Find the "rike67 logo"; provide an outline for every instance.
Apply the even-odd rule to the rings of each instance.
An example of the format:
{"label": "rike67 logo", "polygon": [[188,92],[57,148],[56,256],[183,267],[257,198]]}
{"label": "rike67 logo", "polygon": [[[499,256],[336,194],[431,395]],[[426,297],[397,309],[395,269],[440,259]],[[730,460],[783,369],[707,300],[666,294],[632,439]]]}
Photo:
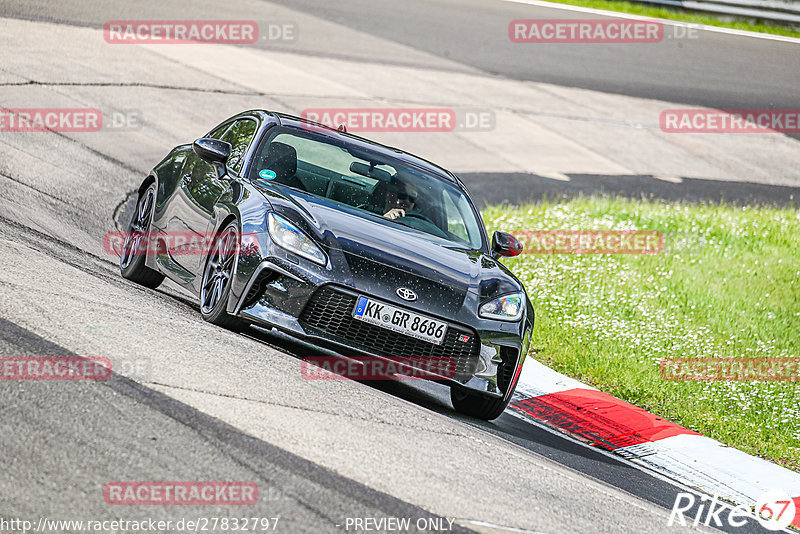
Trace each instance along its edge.
{"label": "rike67 logo", "polygon": [[785,529],[790,525],[800,526],[800,517],[798,517],[797,503],[799,499],[793,499],[783,492],[779,490],[764,493],[758,500],[755,509],[756,517],[765,528],[776,531]]}
{"label": "rike67 logo", "polygon": [[668,527],[677,524],[687,527],[687,520],[695,527],[701,525],[722,528],[726,523],[731,527],[736,528],[746,526],[753,518],[765,528],[772,531],[783,530],[790,526],[800,527],[800,516],[798,508],[800,504],[800,497],[792,498],[785,491],[774,490],[762,494],[758,499],[754,508],[743,505],[733,507],[720,501],[718,496],[710,497],[704,495],[700,497],[700,504],[694,509],[697,500],[695,494],[684,492],[678,493],[667,523]]}

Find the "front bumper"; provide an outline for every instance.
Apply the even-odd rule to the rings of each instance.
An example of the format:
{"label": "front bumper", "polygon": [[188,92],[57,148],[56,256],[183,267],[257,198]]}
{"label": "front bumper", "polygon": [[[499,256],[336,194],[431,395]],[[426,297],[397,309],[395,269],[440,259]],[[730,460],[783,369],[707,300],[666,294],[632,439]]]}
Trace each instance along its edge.
{"label": "front bumper", "polygon": [[[426,357],[451,359],[455,367],[446,376],[429,372],[430,366],[422,367],[424,372],[414,373],[450,386],[469,390],[497,398],[508,398],[513,392],[519,369],[529,348],[531,327],[520,331],[526,323],[511,323],[479,319],[473,326],[407,307],[411,311],[426,314],[447,322],[449,326],[444,342],[438,346],[353,319],[352,309],[359,294],[387,300],[386,295],[377,295],[352,287],[347,279],[340,280],[329,266],[319,266],[295,257],[267,241],[262,247],[271,254],[256,262],[252,256],[240,261],[232,290],[229,312],[252,323],[274,328],[310,343],[336,352],[346,357],[367,357],[396,362],[406,362]],[[393,306],[405,307],[394,299]]]}

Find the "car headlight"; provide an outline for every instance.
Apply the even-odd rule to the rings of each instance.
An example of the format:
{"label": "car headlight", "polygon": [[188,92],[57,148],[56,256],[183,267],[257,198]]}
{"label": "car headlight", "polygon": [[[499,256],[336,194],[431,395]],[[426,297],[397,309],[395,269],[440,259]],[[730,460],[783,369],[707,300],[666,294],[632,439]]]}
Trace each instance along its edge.
{"label": "car headlight", "polygon": [[484,318],[511,321],[515,321],[520,319],[522,315],[522,305],[524,301],[524,295],[521,291],[516,293],[508,294],[494,299],[481,305],[479,309],[479,315]]}
{"label": "car headlight", "polygon": [[298,228],[286,219],[271,212],[267,216],[269,235],[276,244],[302,257],[324,266],[327,262],[325,253],[308,237]]}

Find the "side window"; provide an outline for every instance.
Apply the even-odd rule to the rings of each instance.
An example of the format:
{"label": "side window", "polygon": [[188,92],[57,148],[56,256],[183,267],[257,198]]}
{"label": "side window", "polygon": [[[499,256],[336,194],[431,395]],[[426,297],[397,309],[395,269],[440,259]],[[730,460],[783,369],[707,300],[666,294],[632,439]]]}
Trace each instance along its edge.
{"label": "side window", "polygon": [[256,129],[256,121],[248,119],[243,119],[236,122],[224,133],[220,139],[231,144],[231,155],[226,166],[238,173],[241,169],[243,162],[243,156],[254,136]]}
{"label": "side window", "polygon": [[213,131],[208,135],[209,138],[220,139],[227,129],[231,126],[231,122],[227,122]]}
{"label": "side window", "polygon": [[356,174],[350,171],[350,165],[355,160],[353,156],[341,148],[309,139],[289,134],[278,134],[272,141],[285,144],[294,148],[297,155],[298,162],[320,166],[320,162],[324,162],[325,169],[342,176],[360,181],[365,181],[371,185],[377,181]]}
{"label": "side window", "polygon": [[468,243],[469,239],[468,233],[463,221],[463,217],[459,211],[449,193],[446,190],[442,192],[443,196],[443,205],[446,217],[447,231]]}

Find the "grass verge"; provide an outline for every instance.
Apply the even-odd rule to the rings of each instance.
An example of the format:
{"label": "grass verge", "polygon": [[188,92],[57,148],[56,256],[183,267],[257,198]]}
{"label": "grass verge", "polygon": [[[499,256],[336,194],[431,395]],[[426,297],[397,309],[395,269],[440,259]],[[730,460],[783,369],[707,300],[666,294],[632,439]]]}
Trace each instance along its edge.
{"label": "grass verge", "polygon": [[769,24],[750,22],[743,20],[726,21],[711,15],[705,15],[648,5],[619,0],[546,0],[551,2],[632,14],[648,17],[665,19],[697,24],[720,27],[800,38],[800,31],[787,27]]}
{"label": "grass verge", "polygon": [[524,282],[537,312],[534,342],[537,359],[563,373],[733,447],[800,471],[800,382],[678,382],[661,379],[659,364],[662,358],[713,357],[798,357],[800,348],[800,211],[790,208],[742,207],[589,197],[557,202],[545,201],[535,205],[490,207],[483,212],[490,233],[495,230],[656,230],[665,234],[665,252],[653,255],[621,254],[614,255],[588,254],[576,255],[526,254],[503,261]]}

